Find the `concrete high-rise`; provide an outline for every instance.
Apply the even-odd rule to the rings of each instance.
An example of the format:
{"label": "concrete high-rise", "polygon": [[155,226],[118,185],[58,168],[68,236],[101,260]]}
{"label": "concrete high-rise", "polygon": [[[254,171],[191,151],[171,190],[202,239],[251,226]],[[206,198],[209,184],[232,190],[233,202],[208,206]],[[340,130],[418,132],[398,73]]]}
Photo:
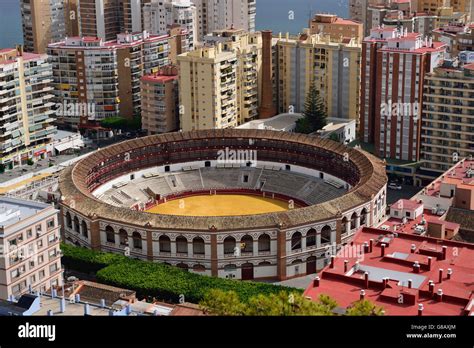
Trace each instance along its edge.
{"label": "concrete high-rise", "polygon": [[[56,286],[60,286],[64,283],[61,265],[60,234],[58,216],[59,211],[50,205],[34,201],[3,197],[0,200],[0,244],[3,256],[0,260],[0,277],[2,281],[0,285],[0,299],[5,300],[19,297],[30,290],[45,292]],[[83,233],[87,236],[87,226]]]}
{"label": "concrete high-rise", "polygon": [[250,32],[255,32],[256,0],[192,0],[197,9],[199,39],[216,30],[222,30],[231,28],[240,29]]}
{"label": "concrete high-rise", "polygon": [[442,66],[435,68],[433,72],[426,74],[424,80],[424,96],[421,141],[422,151],[422,169],[442,173],[449,169],[458,159],[474,156],[474,53],[471,61],[465,62],[454,60],[446,60]]}
{"label": "concrete high-rise", "polygon": [[176,66],[169,65],[161,69],[158,73],[146,75],[141,78],[141,107],[142,129],[147,131],[148,135],[164,133],[178,130],[179,118],[179,102],[178,79],[178,72]]}
{"label": "concrete high-rise", "polygon": [[358,120],[359,106],[359,90],[360,68],[361,46],[355,38],[345,38],[337,40],[333,40],[328,36],[317,34],[312,35],[304,34],[299,37],[292,38],[287,34],[286,38],[281,38],[277,41],[278,61],[278,106],[280,112],[303,112],[305,102],[311,83],[314,82],[326,107],[327,117],[354,120]]}
{"label": "concrete high-rise", "polygon": [[54,107],[52,89],[52,70],[46,54],[24,53],[20,47],[16,49],[0,49],[0,163],[4,169],[25,165],[30,161],[35,161],[48,155],[48,146],[52,141],[56,129],[53,125],[54,117]]}
{"label": "concrete high-rise", "polygon": [[393,28],[380,28],[371,30],[371,35],[364,40],[362,51],[362,60],[360,137],[363,141],[374,142],[375,152],[378,157],[412,161],[418,161],[420,154],[421,115],[421,107],[424,76],[431,71],[443,61],[446,48],[445,44],[422,38],[420,34],[401,31]]}
{"label": "concrete high-rise", "polygon": [[259,96],[261,89],[262,40],[260,32],[248,33],[242,30],[229,30],[217,31],[205,38],[206,45],[178,57],[180,94],[180,105],[183,111],[180,115],[182,131],[192,130],[222,128],[232,128],[238,125],[254,119],[258,117]]}
{"label": "concrete high-rise", "polygon": [[152,34],[165,34],[171,26],[178,25],[187,30],[188,34],[193,46],[197,43],[198,29],[197,31],[198,25],[196,7],[190,0],[153,0],[143,6],[144,29]]}
{"label": "concrete high-rise", "polygon": [[143,75],[156,72],[162,67],[170,64],[170,42],[177,38],[167,35],[151,35],[144,32],[137,34],[120,34],[115,41],[104,41],[98,38],[82,37],[69,38],[62,42],[51,44],[48,50],[53,67],[54,76],[55,100],[64,107],[58,112],[58,123],[66,127],[75,129],[96,126],[99,121],[109,117],[120,117],[131,118],[140,114],[140,79]]}
{"label": "concrete high-rise", "polygon": [[25,52],[32,52],[41,54],[46,52],[48,44],[62,40],[67,36],[78,34],[78,15],[76,7],[76,0],[21,0],[20,3],[22,19],[24,46]]}

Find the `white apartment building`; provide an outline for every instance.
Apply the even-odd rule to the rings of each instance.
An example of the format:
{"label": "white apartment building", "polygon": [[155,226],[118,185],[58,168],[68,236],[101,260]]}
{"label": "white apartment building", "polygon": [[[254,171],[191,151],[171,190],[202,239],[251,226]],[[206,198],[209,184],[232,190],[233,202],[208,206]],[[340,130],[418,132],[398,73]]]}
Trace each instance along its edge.
{"label": "white apartment building", "polygon": [[26,164],[30,161],[35,161],[48,155],[47,146],[51,142],[56,129],[52,124],[54,120],[54,107],[52,89],[50,84],[52,80],[52,70],[46,54],[40,54],[24,53],[21,48],[16,49],[6,49],[0,50],[0,164],[3,169],[9,169]]}
{"label": "white apartment building", "polygon": [[255,32],[256,0],[191,0],[195,5],[197,9],[198,27],[199,36],[200,38],[216,30],[220,30],[232,28],[245,30],[249,32]]}
{"label": "white apartment building", "polygon": [[149,3],[143,5],[143,13],[144,29],[152,34],[166,34],[171,26],[175,25],[179,25],[187,31],[193,48],[197,41],[197,15],[196,6],[189,0],[153,0]]}
{"label": "white apartment building", "polygon": [[0,197],[0,246],[2,250],[2,256],[0,260],[0,299],[9,299],[13,296],[17,298],[22,294],[30,290],[47,292],[52,286],[61,286],[63,279],[60,258],[61,254],[60,247],[60,234],[58,218],[58,211],[51,205],[38,202],[10,198]]}

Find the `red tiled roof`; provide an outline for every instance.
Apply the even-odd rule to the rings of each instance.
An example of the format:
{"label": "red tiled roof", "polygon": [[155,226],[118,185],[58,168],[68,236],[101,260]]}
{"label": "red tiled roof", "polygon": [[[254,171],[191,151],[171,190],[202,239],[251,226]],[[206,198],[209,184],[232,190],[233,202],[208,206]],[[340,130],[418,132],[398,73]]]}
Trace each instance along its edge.
{"label": "red tiled roof", "polygon": [[[389,241],[385,249],[385,255],[381,257],[381,243],[377,241],[380,236],[388,236],[387,231],[371,228],[364,228],[357,233],[351,246],[345,247],[360,250],[364,243],[373,239],[372,250],[359,256],[346,257],[343,253],[334,258],[334,268],[329,265],[321,272],[319,286],[315,286],[313,281],[305,291],[305,296],[309,296],[314,300],[318,298],[320,294],[326,294],[334,298],[340,306],[347,307],[360,299],[360,290],[365,289],[365,298],[384,308],[386,315],[418,315],[418,304],[424,304],[423,315],[465,315],[469,313],[465,309],[473,298],[474,284],[474,245],[466,243],[443,240],[435,238],[401,233]],[[364,274],[358,273],[350,274],[357,260],[363,268],[371,268],[368,287],[365,286]],[[428,284],[430,280],[434,281],[434,294],[441,288],[443,292],[442,302],[430,293]],[[386,275],[392,277],[385,288],[379,278]],[[420,265],[420,273],[415,273],[412,266],[416,260]],[[407,278],[417,279],[412,288],[407,287]],[[348,261],[348,272],[344,272],[344,260]],[[443,269],[442,281],[439,283],[439,269]],[[448,268],[452,271],[451,278],[447,279]],[[428,256],[431,256],[431,267],[428,266]],[[406,301],[399,303],[401,294]],[[443,246],[447,248],[443,258]],[[402,279],[406,282],[402,285],[398,282]],[[410,252],[414,245],[414,253]]]}
{"label": "red tiled roof", "polygon": [[391,205],[391,208],[400,209],[416,209],[423,205],[422,204],[412,200],[405,199],[401,199]]}
{"label": "red tiled roof", "polygon": [[149,74],[151,75],[146,75],[141,78],[141,80],[147,82],[164,83],[178,79],[178,75],[174,75],[168,76],[170,75]]}

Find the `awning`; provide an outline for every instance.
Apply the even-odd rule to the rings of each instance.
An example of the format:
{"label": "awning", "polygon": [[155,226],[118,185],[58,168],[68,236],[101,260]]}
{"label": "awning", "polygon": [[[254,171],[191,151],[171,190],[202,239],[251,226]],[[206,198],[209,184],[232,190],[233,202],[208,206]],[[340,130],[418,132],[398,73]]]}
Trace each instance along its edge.
{"label": "awning", "polygon": [[72,142],[73,141],[54,146],[54,147],[58,152],[62,152],[68,149],[76,149],[85,146],[83,141],[81,140],[75,140]]}

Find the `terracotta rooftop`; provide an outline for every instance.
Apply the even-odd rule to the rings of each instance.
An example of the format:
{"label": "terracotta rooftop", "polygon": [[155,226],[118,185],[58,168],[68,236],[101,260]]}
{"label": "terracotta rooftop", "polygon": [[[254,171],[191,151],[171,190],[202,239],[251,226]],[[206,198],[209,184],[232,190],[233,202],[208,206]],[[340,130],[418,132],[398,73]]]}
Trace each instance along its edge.
{"label": "terracotta rooftop", "polygon": [[463,186],[467,187],[471,187],[474,183],[474,175],[470,179],[467,174],[471,169],[474,173],[474,160],[465,159],[461,161],[445,173],[436,179],[425,188],[422,192],[424,195],[431,196],[438,196],[440,192],[440,188],[442,183],[449,183]]}
{"label": "terracotta rooftop", "polygon": [[[305,295],[315,300],[322,294],[326,294],[334,298],[340,306],[346,307],[359,300],[361,291],[365,290],[365,298],[384,308],[386,315],[418,315],[419,304],[423,305],[423,315],[474,315],[474,244],[443,240],[435,238],[418,236],[399,232],[396,236],[383,230],[371,228],[364,228],[356,234],[352,245],[347,245],[333,260],[333,266],[329,265],[319,274],[320,281],[315,280],[306,288]],[[432,287],[428,286],[430,281],[434,281]],[[364,243],[368,244],[364,251]],[[413,266],[416,262],[420,267]],[[442,293],[441,299],[437,293]],[[345,259],[347,264],[345,269]]]}

